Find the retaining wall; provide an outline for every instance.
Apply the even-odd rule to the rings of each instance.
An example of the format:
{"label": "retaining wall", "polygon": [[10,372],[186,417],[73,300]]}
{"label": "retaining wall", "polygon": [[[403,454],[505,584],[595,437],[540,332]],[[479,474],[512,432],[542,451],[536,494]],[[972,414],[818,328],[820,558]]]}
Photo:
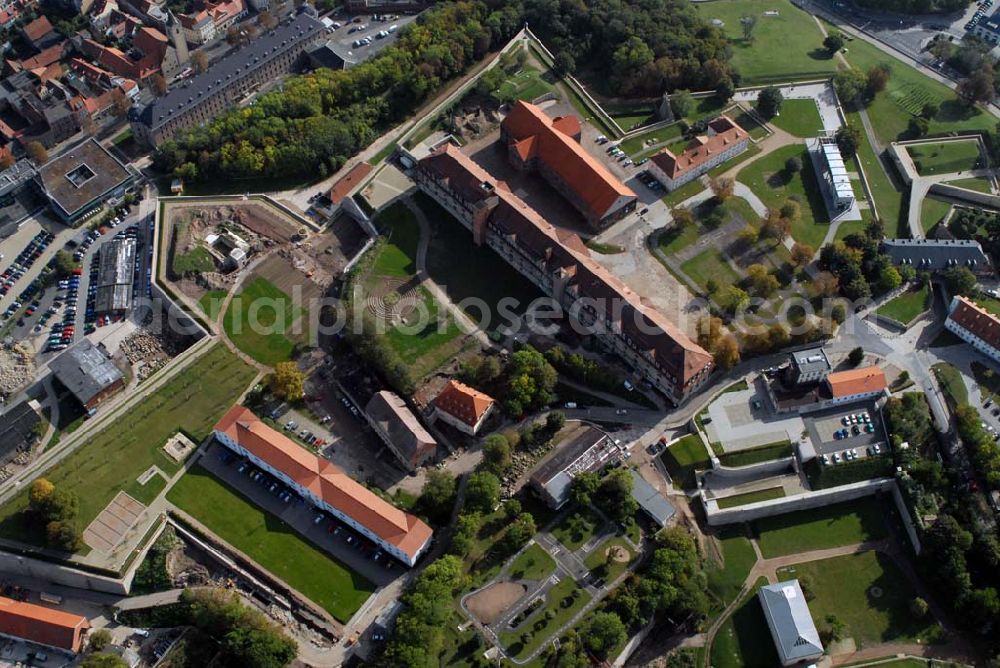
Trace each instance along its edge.
{"label": "retaining wall", "polygon": [[968,202],[977,205],[996,209],[1000,209],[1000,196],[975,191],[944,183],[935,183],[930,185],[928,193]]}
{"label": "retaining wall", "polygon": [[865,497],[882,492],[890,492],[895,486],[895,481],[890,478],[881,478],[828,489],[798,494],[778,499],[757,502],[729,509],[719,509],[716,499],[707,499],[702,495],[702,502],[705,507],[708,525],[715,526],[752,521],[761,518],[803,510],[813,509]]}
{"label": "retaining wall", "polygon": [[768,477],[786,472],[789,468],[794,466],[794,457],[789,457],[738,467],[715,466],[717,459],[713,457],[713,463],[712,476],[724,479],[736,479],[760,477],[761,478]]}

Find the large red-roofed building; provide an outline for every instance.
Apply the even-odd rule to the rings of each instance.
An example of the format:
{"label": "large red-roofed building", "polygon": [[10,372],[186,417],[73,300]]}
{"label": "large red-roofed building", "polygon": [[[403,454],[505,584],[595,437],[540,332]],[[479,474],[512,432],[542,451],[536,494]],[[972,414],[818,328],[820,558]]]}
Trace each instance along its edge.
{"label": "large red-roofed building", "polygon": [[946,328],[981,352],[995,361],[1000,362],[1000,318],[963,296],[955,296],[950,304],[948,317],[945,322]]}
{"label": "large red-roofed building", "polygon": [[455,380],[450,380],[443,390],[433,401],[436,418],[469,435],[475,435],[495,409],[496,403],[494,399],[486,394]]}
{"label": "large red-roofed building", "polygon": [[706,135],[697,136],[678,156],[665,147],[650,159],[649,170],[652,176],[662,183],[668,191],[672,191],[701,176],[714,167],[745,151],[749,143],[749,133],[727,116],[719,116],[708,123]]}
{"label": "large red-roofed building", "polygon": [[51,648],[75,654],[81,650],[85,631],[91,627],[86,618],[78,615],[0,596],[0,635],[25,640]]}
{"label": "large red-roofed building", "polygon": [[315,506],[327,512],[378,545],[381,549],[410,567],[431,544],[432,529],[418,518],[397,508],[354,480],[334,464],[310,452],[281,433],[267,426],[251,410],[235,404],[214,427],[214,435],[222,444],[278,478]]}

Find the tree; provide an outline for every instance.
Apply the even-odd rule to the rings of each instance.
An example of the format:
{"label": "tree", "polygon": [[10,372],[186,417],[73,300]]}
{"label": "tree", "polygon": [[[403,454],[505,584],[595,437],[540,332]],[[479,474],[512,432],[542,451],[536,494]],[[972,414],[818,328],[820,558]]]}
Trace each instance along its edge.
{"label": "tree", "polygon": [[93,652],[99,652],[107,647],[111,644],[112,638],[110,631],[103,628],[94,631],[89,634],[88,645],[89,650]]}
{"label": "tree", "polygon": [[834,88],[837,95],[845,104],[850,103],[858,99],[867,86],[867,77],[860,69],[852,67],[848,69],[839,71],[834,75],[833,80]]}
{"label": "tree", "polygon": [[553,435],[565,426],[566,417],[561,411],[551,411],[546,417],[545,427],[546,431]]}
{"label": "tree", "polygon": [[234,665],[262,668],[280,668],[291,663],[297,655],[297,644],[274,626],[263,628],[237,627],[225,635],[223,643],[224,652]]}
{"label": "tree", "polygon": [[720,309],[730,314],[734,314],[746,308],[750,304],[749,296],[745,291],[735,286],[731,285],[716,292],[712,297]]}
{"label": "tree", "polygon": [[626,628],[618,616],[608,612],[596,612],[591,615],[590,620],[583,634],[585,645],[600,659],[604,659],[612,649],[622,644],[627,638]]}
{"label": "tree", "polygon": [[582,472],[572,479],[570,487],[570,501],[575,505],[582,507],[586,507],[592,504],[595,495],[600,485],[600,476],[594,472]]}
{"label": "tree", "polygon": [[923,104],[921,111],[921,117],[931,120],[935,118],[939,110],[939,104],[934,101],[930,101]]}
{"label": "tree", "polygon": [[847,157],[852,156],[856,153],[861,141],[861,134],[859,129],[849,124],[844,124],[839,128],[835,134],[835,140],[842,154]]}
{"label": "tree", "polygon": [[465,507],[470,510],[487,513],[492,511],[498,505],[500,498],[501,484],[499,479],[492,473],[485,471],[477,471],[469,476],[466,489]]}
{"label": "tree", "polygon": [[883,91],[886,87],[890,78],[891,71],[889,67],[883,63],[872,66],[867,72],[866,79],[866,93],[870,99],[877,94]]}
{"label": "tree", "polygon": [[974,274],[967,267],[961,266],[956,266],[945,270],[941,275],[949,292],[953,295],[971,296],[975,294],[977,290],[977,280]]}
{"label": "tree", "polygon": [[926,600],[920,597],[916,597],[910,602],[909,606],[910,614],[916,619],[921,619],[926,618],[929,612],[929,606]]}
{"label": "tree", "polygon": [[597,502],[602,511],[613,519],[622,522],[634,516],[638,509],[638,504],[632,495],[634,482],[629,470],[622,468],[617,468],[603,478],[596,493]]}
{"label": "tree", "polygon": [[791,232],[792,219],[781,214],[782,210],[770,208],[760,230],[760,237],[780,241],[787,237]]}
{"label": "tree", "polygon": [[857,367],[863,362],[865,355],[863,348],[857,347],[850,351],[848,358],[849,363],[853,366]]}
{"label": "tree", "polygon": [[739,345],[736,339],[731,335],[727,335],[719,339],[713,352],[713,361],[718,368],[724,371],[730,369],[738,363],[740,359],[740,354]]}
{"label": "tree", "polygon": [[576,69],[576,64],[575,59],[571,53],[567,50],[562,50],[555,55],[555,68],[557,72],[564,75],[573,73]]}
{"label": "tree", "polygon": [[784,98],[779,89],[773,86],[769,86],[761,91],[758,97],[757,104],[758,110],[765,119],[771,119],[779,113]]}
{"label": "tree", "polygon": [[262,10],[258,16],[258,24],[266,31],[271,30],[277,26],[279,20],[268,10]]}
{"label": "tree", "polygon": [[752,225],[748,225],[742,229],[737,236],[737,243],[743,247],[748,248],[754,245],[759,239],[760,234],[758,229]]}
{"label": "tree", "polygon": [[226,35],[226,41],[231,47],[235,47],[239,45],[241,41],[240,29],[236,24],[232,24],[227,28]]}
{"label": "tree", "polygon": [[745,15],[740,18],[740,22],[744,41],[751,42],[753,41],[753,32],[757,22],[757,17],[753,15]]}
{"label": "tree", "polygon": [[114,115],[119,118],[124,118],[127,114],[131,107],[131,102],[126,94],[122,90],[121,88],[114,88],[112,95],[112,106]]}
{"label": "tree", "polygon": [[38,141],[30,141],[24,146],[25,152],[29,159],[37,165],[40,165],[49,161],[49,157],[48,152],[44,145]]}
{"label": "tree", "polygon": [[55,490],[55,486],[46,478],[38,478],[32,482],[29,491],[29,507],[32,511],[40,513],[46,513],[47,505],[50,498]]}
{"label": "tree", "polygon": [[80,668],[128,668],[128,664],[121,658],[114,654],[102,653],[92,654],[84,658],[82,662],[79,664]]}
{"label": "tree", "polygon": [[819,297],[831,297],[839,293],[840,289],[839,279],[832,273],[828,271],[822,271],[813,278],[812,285],[814,294]]}
{"label": "tree", "polygon": [[55,272],[58,277],[66,277],[72,274],[73,270],[77,268],[78,264],[73,258],[72,254],[69,251],[61,250],[56,253],[55,260]]}
{"label": "tree", "polygon": [[680,119],[689,116],[694,109],[695,105],[695,101],[689,90],[679,90],[672,94],[670,98],[671,108],[676,118]]}
{"label": "tree", "polygon": [[971,73],[968,77],[959,82],[957,89],[958,96],[971,106],[976,103],[986,103],[991,101],[995,94],[993,82],[994,78],[993,67],[988,61],[984,61],[980,68]]}
{"label": "tree", "polygon": [[79,550],[83,545],[82,537],[74,524],[71,520],[59,521],[61,520],[52,520],[46,526],[46,542],[49,547],[71,553]]}
{"label": "tree", "polygon": [[734,82],[730,77],[726,77],[720,81],[715,90],[717,97],[722,101],[727,102],[732,99],[736,89]]}
{"label": "tree", "polygon": [[507,470],[512,463],[511,450],[510,444],[502,434],[495,433],[488,436],[485,440],[483,446],[483,460],[488,469],[496,473],[501,473]]}
{"label": "tree", "polygon": [[815,254],[815,249],[810,245],[798,242],[795,242],[790,252],[792,264],[796,267],[800,268],[806,266],[812,259]]}
{"label": "tree", "polygon": [[167,93],[167,83],[162,74],[156,73],[149,79],[152,92],[156,97],[161,97]]}
{"label": "tree", "polygon": [[430,469],[427,474],[421,493],[416,505],[417,511],[426,515],[439,524],[445,522],[450,517],[456,491],[456,481],[454,477],[449,471]]}
{"label": "tree", "polygon": [[670,208],[670,214],[676,226],[682,229],[689,227],[695,223],[695,218],[693,213],[689,208],[681,206]]}
{"label": "tree", "polygon": [[892,264],[887,262],[880,268],[877,280],[877,287],[880,293],[886,293],[899,287],[902,283],[902,278],[898,270]]}
{"label": "tree", "polygon": [[206,53],[202,50],[196,50],[191,56],[191,63],[196,73],[203,73],[207,71],[209,66],[209,62]]}
{"label": "tree", "polygon": [[553,392],[558,376],[556,371],[540,352],[530,346],[526,346],[512,355],[505,370],[505,379],[502,395],[502,402],[505,410],[511,415],[520,416],[530,411],[550,404],[555,398]]}
{"label": "tree", "polygon": [[796,156],[792,156],[786,160],[785,165],[785,169],[788,173],[792,174],[800,172],[803,168],[803,164],[801,159]]}
{"label": "tree", "polygon": [[832,55],[842,49],[844,45],[844,39],[840,33],[830,33],[823,41],[823,45]]}
{"label": "tree", "polygon": [[524,512],[518,515],[505,532],[498,546],[504,554],[508,555],[516,552],[528,542],[537,531],[537,527],[533,516],[529,513]]}
{"label": "tree", "polygon": [[16,161],[12,153],[8,151],[0,153],[0,171],[5,170],[14,165]]}
{"label": "tree", "polygon": [[759,297],[767,297],[778,289],[779,285],[778,279],[770,273],[764,265],[760,264],[753,264],[747,268],[747,283],[754,294]]}
{"label": "tree", "polygon": [[919,116],[909,118],[907,134],[913,138],[920,138],[927,134],[929,127],[929,122],[927,118]]}
{"label": "tree", "polygon": [[268,387],[277,398],[292,402],[300,400],[304,395],[304,375],[293,361],[280,362],[275,365],[273,373],[268,376]]}
{"label": "tree", "polygon": [[735,188],[735,180],[730,177],[709,177],[709,187],[712,191],[715,198],[718,203],[723,203],[733,196]]}

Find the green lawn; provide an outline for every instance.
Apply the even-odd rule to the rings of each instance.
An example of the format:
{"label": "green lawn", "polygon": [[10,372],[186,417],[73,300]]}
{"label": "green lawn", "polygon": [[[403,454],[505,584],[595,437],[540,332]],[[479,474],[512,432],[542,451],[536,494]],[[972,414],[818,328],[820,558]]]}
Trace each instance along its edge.
{"label": "green lawn", "polygon": [[[611,583],[626,570],[634,557],[632,549],[624,538],[614,537],[603,543],[587,556],[584,562],[588,569],[597,573],[607,583]],[[629,559],[625,561],[609,560],[608,553],[612,547],[617,547],[628,551]]]}
{"label": "green lawn", "polygon": [[736,283],[740,280],[740,276],[729,264],[718,250],[713,247],[701,252],[681,265],[681,270],[704,291],[708,292],[707,284],[708,280],[714,280],[721,289]]}
{"label": "green lawn", "polygon": [[751,138],[757,140],[764,138],[769,134],[769,129],[756,120],[749,112],[740,107],[733,107],[726,111],[733,119],[738,124],[747,131]]}
{"label": "green lawn", "polygon": [[973,300],[977,305],[995,315],[1000,316],[1000,299],[991,297],[984,294],[976,295]]}
{"label": "green lawn", "polygon": [[290,297],[266,279],[258,277],[246,284],[231,302],[223,318],[223,327],[228,338],[242,351],[257,361],[269,366],[292,359],[294,344],[290,337],[293,329],[300,328],[304,333],[307,325],[305,309],[293,303]]}
{"label": "green lawn", "polygon": [[958,369],[950,364],[942,362],[932,365],[932,371],[934,372],[943,393],[953,408],[959,405],[968,403],[968,392]]}
{"label": "green lawn", "polygon": [[221,309],[222,303],[228,293],[224,290],[211,290],[202,295],[198,302],[199,306],[208,316],[213,321],[217,320]]}
{"label": "green lawn", "polygon": [[692,488],[695,484],[695,471],[709,469],[711,465],[709,454],[698,435],[694,434],[689,434],[678,440],[665,450],[661,456],[664,464],[675,484],[679,484],[684,488]]}
{"label": "green lawn", "polygon": [[683,228],[677,227],[672,227],[662,232],[657,239],[657,245],[660,250],[667,255],[671,255],[676,253],[696,242],[702,232],[697,225],[689,225]]}
{"label": "green lawn", "polygon": [[772,668],[780,664],[757,593],[759,588],[768,584],[767,578],[760,577],[740,605],[719,629],[710,649],[710,656],[712,668]]}
{"label": "green lawn", "polygon": [[907,325],[919,315],[929,308],[931,299],[931,293],[928,285],[924,284],[916,290],[910,290],[893,299],[878,309],[879,314],[893,319],[903,324]]}
{"label": "green lawn", "polygon": [[276,517],[259,508],[199,466],[195,466],[178,481],[167,495],[169,500],[226,541],[327,611],[338,620],[346,623],[375,590],[373,584],[305,539]]}
{"label": "green lawn", "polygon": [[791,443],[786,440],[748,449],[724,454],[719,457],[721,463],[725,466],[744,466],[792,456],[793,450]]}
{"label": "green lawn", "polygon": [[674,123],[657,129],[637,134],[621,142],[618,147],[631,157],[651,151],[655,147],[678,139],[682,136],[680,123]]}
{"label": "green lawn", "polygon": [[[388,343],[400,356],[404,362],[411,365],[414,376],[420,378],[437,368],[456,353],[457,340],[463,333],[453,318],[441,309],[440,305],[424,287],[420,287],[419,291],[422,298],[422,311],[428,315],[421,326],[419,320],[409,324],[402,323],[388,330],[385,335]],[[421,308],[414,312],[419,313]]]}
{"label": "green lawn", "polygon": [[379,275],[393,277],[408,277],[416,274],[416,254],[420,231],[416,218],[403,202],[396,202],[376,215],[373,221],[379,233],[387,237],[388,241],[383,247],[376,258],[373,272]]}
{"label": "green lawn", "polygon": [[[822,46],[823,37],[817,24],[809,14],[795,7],[787,0],[771,2],[763,0],[714,0],[694,5],[705,20],[721,19],[725,24],[723,31],[731,42],[733,51],[732,64],[741,73],[743,85],[804,79],[821,78],[836,71],[836,62]],[[754,16],[757,20],[750,43],[744,41],[740,18],[747,15]],[[765,16],[764,11],[776,10],[779,16]]]}
{"label": "green lawn", "polygon": [[887,533],[883,507],[873,496],[854,501],[846,502],[820,508],[800,511],[761,519],[753,523],[762,555],[766,558],[860,543],[885,537]]}
{"label": "green lawn", "polygon": [[556,564],[553,558],[537,543],[533,543],[512,562],[507,572],[512,579],[542,580],[549,576],[556,568]]}
{"label": "green lawn", "polygon": [[966,178],[946,182],[950,185],[988,194],[992,194],[993,191],[989,179],[981,177],[974,177],[972,178]]}
{"label": "green lawn", "polygon": [[598,515],[589,509],[574,508],[563,517],[551,532],[565,547],[571,551],[577,550],[593,537],[601,524],[601,520]]}
{"label": "green lawn", "polygon": [[936,225],[944,219],[953,206],[950,203],[938,200],[932,197],[925,196],[921,204],[921,227],[926,234]]}
{"label": "green lawn", "polygon": [[[822,244],[828,229],[828,218],[822,196],[818,188],[811,160],[804,144],[796,144],[783,147],[753,162],[739,172],[737,180],[748,186],[769,207],[780,208],[788,198],[797,198],[801,207],[801,219],[793,224],[791,234],[794,239],[817,248]],[[804,168],[796,173],[788,173],[785,168],[786,161],[792,157],[799,157]]]}
{"label": "green lawn", "polygon": [[905,135],[910,118],[920,113],[924,104],[928,102],[939,103],[939,111],[930,122],[929,133],[934,134],[963,130],[984,130],[992,132],[996,123],[992,115],[978,107],[969,107],[958,99],[955,93],[945,85],[931,79],[910,66],[861,39],[855,39],[849,42],[846,57],[850,64],[866,72],[875,65],[884,64],[890,68],[891,76],[885,91],[878,94],[867,108],[876,134],[882,142],[887,143],[901,138]]}
{"label": "green lawn", "polygon": [[805,138],[817,137],[823,130],[822,122],[816,102],[811,99],[786,99],[782,104],[779,115],[771,119],[771,123],[796,137]]}
{"label": "green lawn", "polygon": [[[530,654],[589,602],[591,595],[578,587],[573,579],[567,577],[551,588],[546,595],[546,603],[536,611],[513,631],[506,631],[499,634],[500,641],[515,658],[521,658]],[[525,632],[531,636],[527,643],[522,643],[520,638]],[[550,611],[554,614],[551,620],[545,619],[546,611]],[[578,591],[577,597],[572,595]]]}
{"label": "green lawn", "polygon": [[186,253],[175,253],[173,257],[172,268],[172,273],[176,276],[182,276],[188,272],[195,273],[200,273],[211,272],[216,270],[215,262],[208,250],[203,247],[199,246]]}
{"label": "green lawn", "polygon": [[785,496],[784,488],[780,487],[776,487],[725,497],[718,500],[718,505],[720,509],[724,509],[747,505],[753,503],[781,498]]}
{"label": "green lawn", "polygon": [[833,615],[846,626],[845,637],[853,637],[859,649],[874,644],[892,642],[934,642],[940,638],[942,631],[931,615],[922,620],[915,619],[908,609],[909,604],[916,594],[903,573],[889,557],[873,551],[810,562],[779,570],[778,578],[798,578],[806,581],[813,598],[809,602],[810,611],[819,629],[829,625],[825,621],[829,615]]}
{"label": "green lawn", "polygon": [[738,595],[751,569],[756,562],[756,555],[750,540],[745,533],[743,525],[719,528],[716,538],[722,554],[723,564],[719,564],[713,561],[707,566],[708,587],[717,600],[713,607],[720,611]]}
{"label": "green lawn", "polygon": [[[196,442],[203,440],[210,432],[213,425],[231,406],[254,378],[256,372],[220,343],[212,348],[147,399],[139,403],[43,475],[58,487],[74,492],[79,498],[78,524],[82,531],[119,491],[132,485],[153,463],[168,475],[178,471],[178,466],[162,452],[162,446],[171,435],[181,429]],[[27,506],[27,490],[0,508],[0,536],[41,546],[44,542],[44,528],[24,521],[20,511]],[[159,485],[151,480],[147,485]]]}
{"label": "green lawn", "polygon": [[553,90],[553,86],[542,78],[542,72],[530,65],[526,65],[517,72],[508,76],[498,89],[494,92],[494,96],[499,100],[514,98],[530,102]]}
{"label": "green lawn", "polygon": [[619,245],[603,243],[593,240],[586,241],[587,248],[599,254],[608,255],[620,254],[625,252],[625,248]]}
{"label": "green lawn", "polygon": [[910,146],[907,150],[919,174],[923,176],[942,174],[974,169],[980,161],[980,154],[978,142],[973,139],[963,141],[949,141],[936,144],[925,144]]}
{"label": "green lawn", "polygon": [[706,188],[699,179],[695,179],[663,196],[662,200],[667,206],[671,207],[676,206],[682,203],[686,200],[702,192]]}
{"label": "green lawn", "polygon": [[[897,234],[908,238],[909,234],[905,213],[907,208],[908,192],[897,190],[893,182],[884,170],[880,161],[862,129],[862,122],[857,111],[846,106],[845,111],[849,124],[861,130],[862,140],[853,161],[861,163],[880,218],[884,221],[887,233],[897,230]],[[861,196],[863,189],[860,183],[852,183],[857,196]],[[894,165],[888,168],[894,170]]]}

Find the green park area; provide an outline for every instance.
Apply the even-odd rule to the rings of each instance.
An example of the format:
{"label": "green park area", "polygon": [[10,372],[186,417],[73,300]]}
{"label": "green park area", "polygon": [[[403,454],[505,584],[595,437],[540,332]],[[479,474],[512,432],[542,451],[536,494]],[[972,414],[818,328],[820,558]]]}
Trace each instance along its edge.
{"label": "green park area", "polygon": [[726,453],[719,455],[721,465],[732,467],[744,466],[793,456],[793,449],[791,443],[787,440],[777,442],[742,450]]}
{"label": "green park area", "polygon": [[768,584],[767,578],[760,577],[744,597],[739,605],[719,628],[710,649],[711,665],[715,668],[771,668],[780,664],[757,592],[759,588]]}
{"label": "green park area", "polygon": [[634,554],[631,547],[623,537],[613,537],[603,543],[591,552],[583,562],[587,567],[607,583],[611,583],[626,570],[634,557]]}
{"label": "green park area", "polygon": [[507,572],[510,578],[540,581],[549,576],[556,568],[556,564],[553,558],[537,543],[533,543],[516,557],[510,565]]}
{"label": "green park area", "polygon": [[199,306],[204,313],[213,321],[217,320],[221,310],[224,301],[228,293],[223,290],[210,290],[201,296],[198,302]]}
{"label": "green park area", "polygon": [[732,508],[759,502],[777,499],[785,497],[785,490],[781,487],[773,487],[765,489],[733,495],[718,499],[718,505],[720,509]]}
{"label": "green park area", "polygon": [[416,218],[403,202],[396,202],[389,207],[380,211],[374,218],[374,223],[380,234],[386,237],[387,241],[380,250],[375,260],[373,272],[380,276],[405,278],[416,275],[416,257],[420,231]]}
{"label": "green park area", "polygon": [[523,621],[513,630],[499,633],[499,640],[513,657],[519,659],[529,655],[584,607],[591,599],[591,595],[579,587],[573,579],[567,577],[548,590],[545,596],[545,603]]}
{"label": "green park area", "polygon": [[841,638],[853,638],[859,648],[882,643],[932,643],[941,638],[942,630],[931,615],[917,616],[910,609],[910,604],[917,595],[902,571],[889,556],[875,550],[805,563],[780,569],[777,574],[780,579],[798,578],[805,586],[812,616],[820,630],[833,630],[833,620],[842,627],[839,631]]}
{"label": "green park area", "polygon": [[803,138],[811,138],[820,135],[824,129],[816,102],[812,99],[785,99],[781,106],[780,114],[770,120],[772,124],[796,137]]}
{"label": "green park area", "polygon": [[963,381],[961,372],[954,366],[945,362],[940,362],[931,367],[943,394],[953,409],[960,405],[968,403],[968,391]]}
{"label": "green park area", "polygon": [[593,537],[602,523],[601,518],[588,507],[583,509],[576,507],[565,514],[551,532],[567,549],[574,551],[580,548]]}
{"label": "green park area", "polygon": [[992,194],[993,190],[991,184],[990,179],[983,177],[970,177],[946,182],[950,185],[988,194]]}
{"label": "green park area", "polygon": [[201,246],[198,246],[186,253],[176,253],[173,255],[171,267],[173,275],[179,277],[189,273],[202,273],[216,271],[215,261],[207,249]]}
{"label": "green park area", "polygon": [[920,176],[927,176],[950,173],[974,169],[980,161],[979,143],[975,140],[964,140],[960,141],[944,141],[937,143],[920,144],[908,146],[907,150]]}
{"label": "green park area", "polygon": [[[713,0],[694,4],[702,17],[707,21],[720,20],[724,25],[722,29],[731,42],[733,50],[732,64],[741,73],[743,85],[820,78],[831,75],[836,69],[836,62],[828,51],[822,46],[823,36],[814,18],[787,0],[773,2],[761,0]],[[741,18],[751,16],[756,20],[749,40],[745,39]]]}
{"label": "green park area", "polygon": [[167,499],[224,540],[324,609],[340,622],[347,622],[375,590],[373,584],[309,542],[276,517],[255,506],[234,490],[199,466],[194,466],[168,492]]}
{"label": "green park area", "polygon": [[884,516],[885,510],[879,501],[871,496],[862,499],[760,519],[752,523],[762,555],[766,558],[770,558],[803,552],[857,544],[884,538],[888,534]]}
{"label": "green park area", "polygon": [[[897,189],[889,175],[887,169],[896,170],[894,166],[887,167],[878,157],[868,140],[866,134],[861,132],[861,140],[856,155],[848,161],[849,165],[853,162],[855,166],[860,165],[863,170],[880,218],[885,221],[887,233],[894,230],[897,235],[908,237],[909,231],[905,213],[908,207],[908,189],[905,193]],[[859,130],[863,127],[859,112],[850,108],[845,108],[845,113],[848,123]],[[856,182],[851,184],[859,197],[864,193],[860,182]],[[838,230],[844,230],[847,225],[842,223]]]}
{"label": "green park area", "polygon": [[729,264],[720,251],[712,247],[696,255],[681,265],[681,270],[703,291],[708,292],[707,284],[709,280],[713,280],[722,289],[740,281],[740,276]]}
{"label": "green park area", "polygon": [[530,102],[554,90],[552,84],[545,80],[544,73],[537,68],[530,65],[525,65],[515,72],[509,75],[494,93],[495,97],[500,100],[518,99]]}
{"label": "green park area", "polygon": [[927,196],[926,195],[921,203],[921,226],[924,232],[928,233],[937,225],[944,220],[953,207],[950,203]]}
{"label": "green park area", "polygon": [[908,290],[877,309],[880,315],[890,318],[906,326],[930,307],[931,300],[931,293],[929,285],[925,283],[915,289]]}
{"label": "green park area", "polygon": [[295,346],[293,339],[303,336],[307,330],[307,313],[305,309],[293,303],[290,297],[265,278],[258,277],[245,284],[239,293],[234,296],[223,318],[223,327],[227,336],[236,347],[260,363],[270,366],[291,359]]}
{"label": "green park area", "polygon": [[[73,492],[79,499],[78,525],[81,530],[93,520],[121,489],[137,489],[136,480],[153,464],[167,475],[175,473],[179,466],[164,454],[162,447],[168,438],[181,430],[195,442],[201,442],[210,432],[213,425],[231,406],[254,378],[255,371],[221,344],[216,344],[160,388],[135,405],[44,474],[58,488]],[[44,527],[27,521],[23,513],[28,501],[27,490],[0,508],[0,537],[42,546],[45,542]],[[157,482],[149,481],[140,501],[150,502],[148,495],[163,487]]]}
{"label": "green park area", "polygon": [[[737,180],[746,185],[770,208],[779,208],[790,198],[797,200],[801,208],[801,217],[792,224],[791,235],[795,240],[817,248],[821,246],[828,229],[828,219],[823,199],[818,187],[811,159],[804,144],[793,144],[781,148],[751,163],[740,171]],[[803,168],[795,173],[786,167],[787,161],[794,157],[799,158]]]}
{"label": "green park area", "polygon": [[695,487],[695,471],[709,469],[711,464],[708,452],[697,434],[689,434],[670,445],[662,454],[662,460],[675,485],[688,489]]}
{"label": "green park area", "polygon": [[714,539],[719,551],[708,551],[711,556],[706,569],[708,580],[708,587],[713,599],[713,611],[720,612],[738,596],[747,577],[756,561],[756,554],[749,538],[746,534],[742,525],[730,525],[719,529]]}

